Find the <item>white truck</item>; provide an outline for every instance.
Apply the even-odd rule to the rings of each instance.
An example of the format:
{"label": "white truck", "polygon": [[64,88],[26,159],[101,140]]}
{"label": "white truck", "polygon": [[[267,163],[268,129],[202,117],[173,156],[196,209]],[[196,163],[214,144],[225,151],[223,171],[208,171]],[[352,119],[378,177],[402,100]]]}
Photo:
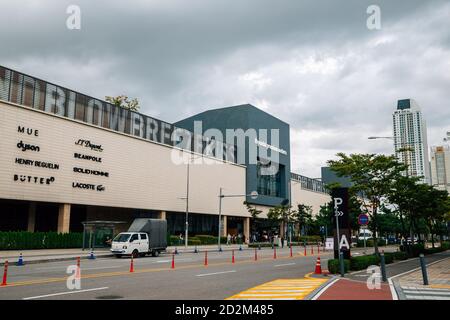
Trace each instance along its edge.
{"label": "white truck", "polygon": [[120,233],[113,239],[111,247],[111,252],[118,258],[124,255],[131,255],[135,258],[149,254],[153,256],[158,256],[161,252],[166,250],[167,246],[167,220],[153,219],[140,218],[134,220],[127,232]]}

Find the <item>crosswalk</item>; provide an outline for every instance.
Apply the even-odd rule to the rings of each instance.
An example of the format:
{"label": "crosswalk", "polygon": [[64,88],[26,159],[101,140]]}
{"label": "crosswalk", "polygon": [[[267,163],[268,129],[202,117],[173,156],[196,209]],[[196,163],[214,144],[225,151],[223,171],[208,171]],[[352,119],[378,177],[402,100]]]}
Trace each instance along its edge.
{"label": "crosswalk", "polygon": [[402,291],[404,295],[407,300],[450,300],[450,289],[444,288],[439,288],[407,287],[401,287]]}
{"label": "crosswalk", "polygon": [[227,300],[302,300],[308,295],[327,281],[326,279],[310,278],[306,278],[302,279],[280,279],[265,283],[261,285],[251,288],[228,298]]}

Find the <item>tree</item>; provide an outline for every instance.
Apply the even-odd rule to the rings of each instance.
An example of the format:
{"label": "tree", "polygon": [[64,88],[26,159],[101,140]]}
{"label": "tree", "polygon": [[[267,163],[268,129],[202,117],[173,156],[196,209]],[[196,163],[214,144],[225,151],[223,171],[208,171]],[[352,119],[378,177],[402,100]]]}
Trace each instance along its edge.
{"label": "tree", "polygon": [[308,226],[312,226],[312,207],[307,205],[302,204],[298,204],[297,206],[298,210],[294,213],[293,217],[298,224],[301,229],[302,227],[304,231],[307,236],[308,230]]}
{"label": "tree", "polygon": [[389,193],[392,183],[405,171],[407,167],[401,163],[393,156],[370,154],[353,154],[347,155],[343,153],[337,153],[338,160],[329,160],[328,164],[332,170],[342,177],[347,175],[351,180],[353,185],[350,189],[360,196],[363,211],[370,216],[373,234],[375,253],[379,254],[377,241],[378,221],[378,210],[384,199]]}
{"label": "tree", "polygon": [[250,214],[252,218],[252,233],[254,234],[256,231],[256,220],[258,216],[258,215],[262,213],[262,210],[258,210],[256,207],[252,206],[246,201],[243,203],[246,207],[247,210]]}
{"label": "tree", "polygon": [[284,237],[285,235],[285,226],[291,221],[292,221],[293,216],[296,212],[290,209],[293,207],[286,205],[278,205],[278,206],[270,208],[268,214],[268,219],[272,221],[277,223],[278,225],[282,224],[281,232],[281,236]]}
{"label": "tree", "polygon": [[105,98],[106,101],[109,102],[114,105],[131,111],[135,111],[137,112],[140,108],[137,98],[131,100],[127,97],[129,96],[122,95],[120,95],[115,97],[107,96]]}

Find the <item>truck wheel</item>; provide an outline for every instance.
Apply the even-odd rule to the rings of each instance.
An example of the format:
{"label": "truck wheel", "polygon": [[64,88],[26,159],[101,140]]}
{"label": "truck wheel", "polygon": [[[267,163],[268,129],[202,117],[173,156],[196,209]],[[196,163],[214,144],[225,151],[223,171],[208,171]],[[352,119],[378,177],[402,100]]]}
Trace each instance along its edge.
{"label": "truck wheel", "polygon": [[157,250],[153,250],[152,252],[152,256],[155,257],[159,256],[159,251]]}
{"label": "truck wheel", "polygon": [[134,251],[133,249],[132,256],[134,259],[135,259],[139,257],[139,252],[136,248]]}

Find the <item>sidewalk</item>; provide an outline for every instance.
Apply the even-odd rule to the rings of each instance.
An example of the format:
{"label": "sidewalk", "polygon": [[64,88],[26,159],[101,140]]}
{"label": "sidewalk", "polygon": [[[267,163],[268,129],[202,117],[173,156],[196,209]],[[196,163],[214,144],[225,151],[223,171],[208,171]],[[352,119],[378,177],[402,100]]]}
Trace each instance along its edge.
{"label": "sidewalk", "polygon": [[372,290],[368,288],[366,282],[359,281],[342,278],[336,278],[334,283],[332,281],[330,287],[326,288],[315,300],[392,300],[392,296],[389,285],[381,283],[381,289],[372,289]]}
{"label": "sidewalk", "polygon": [[[77,248],[72,249],[48,249],[26,250],[10,250],[0,251],[0,265],[3,265],[6,259],[10,263],[16,263],[21,252],[25,263],[38,263],[71,260],[79,257],[82,259],[87,259],[91,253],[89,249],[82,250]],[[183,246],[171,246],[167,248],[166,252],[170,254],[175,253],[175,248],[179,254],[186,253],[191,253],[195,252],[195,246],[189,246],[186,248]],[[108,248],[98,248],[93,251],[95,256],[97,258],[113,257],[113,256]],[[224,251],[238,250],[242,247],[242,250],[248,249],[248,245],[227,245],[223,244],[221,249]],[[218,251],[218,245],[214,244],[215,245],[205,245],[197,246],[197,251],[202,252],[207,251]]]}
{"label": "sidewalk", "polygon": [[394,280],[393,283],[398,294],[399,299],[404,300],[450,300],[450,258],[446,258],[445,260],[431,264],[427,266],[427,272],[429,285],[423,285],[423,278],[421,269],[408,273]]}

